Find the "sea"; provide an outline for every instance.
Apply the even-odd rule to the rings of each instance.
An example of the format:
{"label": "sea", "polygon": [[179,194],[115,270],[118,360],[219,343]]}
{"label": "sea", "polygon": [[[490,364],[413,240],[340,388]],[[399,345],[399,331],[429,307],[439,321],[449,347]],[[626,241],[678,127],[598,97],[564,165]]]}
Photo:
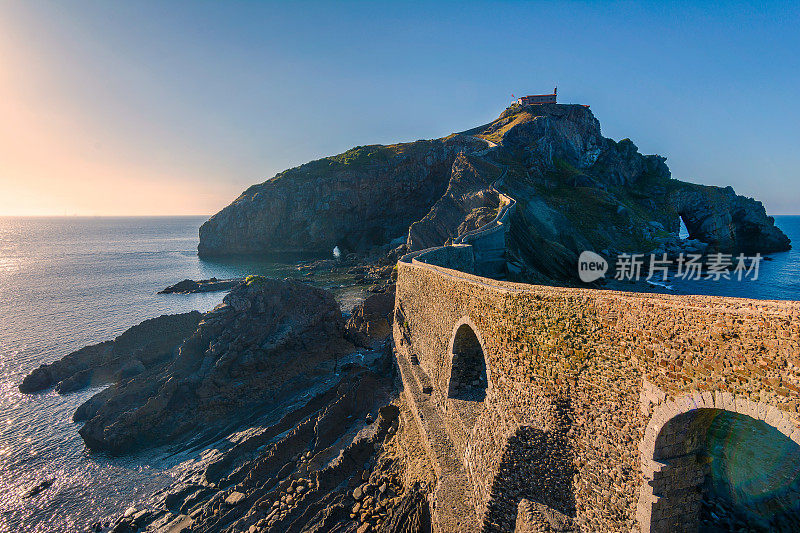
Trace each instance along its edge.
{"label": "sea", "polygon": [[[81,425],[70,421],[76,408],[100,389],[91,389],[62,396],[52,391],[23,396],[17,388],[23,377],[40,364],[50,362],[88,344],[111,339],[142,320],[169,313],[209,310],[222,301],[224,294],[160,295],[156,292],[182,279],[230,278],[256,274],[282,278],[303,276],[297,263],[314,257],[270,257],[211,260],[197,258],[198,229],[204,217],[95,218],[65,217],[42,218],[0,217],[0,532],[83,531],[94,522],[124,511],[130,504],[170,484],[184,456],[151,451],[120,458],[87,451],[77,431]],[[776,222],[799,248],[771,255],[760,263],[758,279],[672,282],[665,291],[755,298],[800,300],[800,216],[777,216]],[[314,282],[333,290],[345,312],[363,297],[363,291],[345,279],[330,276]],[[28,495],[33,486],[52,479],[52,485],[35,496]]]}
{"label": "sea", "polygon": [[[293,256],[203,260],[197,257],[198,229],[206,217],[91,218],[75,217],[34,218],[0,217],[0,532],[76,532],[109,515],[124,511],[129,504],[169,484],[177,465],[187,457],[156,452],[118,458],[87,451],[77,431],[81,426],[70,419],[76,408],[101,389],[91,389],[62,396],[52,391],[31,395],[20,394],[17,387],[25,375],[43,363],[51,362],[81,347],[116,337],[128,328],[150,317],[193,310],[208,311],[223,300],[223,292],[182,295],[160,295],[156,292],[183,279],[233,278],[256,274],[280,278],[302,278],[298,263],[318,258]],[[345,278],[331,275],[315,282],[333,290],[343,310],[347,311],[363,297],[363,290]],[[53,485],[35,496],[26,496],[33,486],[52,479]]]}

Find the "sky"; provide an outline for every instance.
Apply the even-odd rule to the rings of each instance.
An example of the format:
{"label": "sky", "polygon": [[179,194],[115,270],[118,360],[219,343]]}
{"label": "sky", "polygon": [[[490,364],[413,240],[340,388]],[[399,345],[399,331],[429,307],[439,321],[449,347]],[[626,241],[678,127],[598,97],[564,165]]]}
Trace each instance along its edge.
{"label": "sky", "polygon": [[665,155],[674,177],[698,183],[733,186],[738,193],[762,200],[770,214],[800,214],[800,8],[797,3],[669,2],[341,2],[25,1],[0,0],[0,215],[212,215],[249,187],[285,169],[359,145],[435,138],[491,121],[511,102],[511,96],[547,92],[557,85],[560,102],[590,104],[607,138],[631,138],[642,152]]}

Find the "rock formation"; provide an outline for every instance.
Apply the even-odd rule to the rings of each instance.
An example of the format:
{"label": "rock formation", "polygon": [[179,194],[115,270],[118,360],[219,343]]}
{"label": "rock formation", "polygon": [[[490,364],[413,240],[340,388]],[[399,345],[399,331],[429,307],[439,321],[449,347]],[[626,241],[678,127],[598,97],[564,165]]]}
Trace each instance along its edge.
{"label": "rock formation", "polygon": [[50,364],[43,364],[28,375],[19,386],[19,390],[24,393],[33,393],[55,386],[58,393],[67,393],[89,386],[128,379],[149,369],[157,367],[173,357],[177,352],[177,347],[194,332],[202,316],[198,311],[187,313],[163,316],[145,321],[129,329],[113,341],[107,341],[82,348]]}
{"label": "rock formation", "polygon": [[175,284],[171,285],[160,291],[158,294],[188,294],[209,292],[226,291],[231,289],[244,281],[244,278],[237,278],[220,280],[216,278],[212,278],[205,280],[201,280],[195,281],[190,279],[186,279]]}
{"label": "rock formation", "polygon": [[275,405],[275,398],[289,399],[292,393],[317,380],[318,374],[330,374],[338,358],[352,351],[352,344],[344,339],[344,321],[337,304],[330,293],[299,282],[252,277],[225,297],[222,304],[203,316],[196,330],[180,345],[177,356],[168,366],[145,372],[128,381],[119,383],[101,392],[80,407],[73,418],[86,421],[79,433],[91,449],[122,453],[140,447],[170,442],[192,431],[195,436],[232,424],[239,417],[251,417],[261,409]]}
{"label": "rock formation", "polygon": [[786,250],[791,246],[787,236],[774,225],[774,219],[767,216],[763,205],[754,199],[736,195],[731,187],[723,188],[686,184],[671,195],[674,208],[682,218],[687,228],[690,237],[708,244],[714,249],[725,251],[736,251],[748,254]]}
{"label": "rock formation", "polygon": [[[252,276],[235,288],[216,309],[204,315],[192,335],[180,344],[178,356],[168,364],[146,370],[99,393],[79,408],[74,418],[87,421],[80,432],[89,448],[117,453],[169,443],[171,452],[189,447],[204,450],[197,459],[174,469],[175,482],[143,502],[133,502],[123,515],[93,524],[91,530],[125,533],[145,530],[160,533],[191,530],[198,532],[347,532],[428,533],[432,530],[428,494],[433,483],[432,470],[419,452],[409,460],[411,450],[423,447],[416,430],[402,431],[401,420],[410,416],[397,398],[390,337],[394,290],[374,294],[355,307],[346,325],[332,294],[297,281],[278,281]],[[32,494],[47,488],[45,483],[31,489]],[[357,349],[347,338],[363,346]]]}
{"label": "rock formation", "polygon": [[400,410],[392,405],[378,406],[389,399],[389,379],[392,367],[388,357],[381,357],[375,366],[368,368],[358,365],[346,372],[338,386],[314,396],[270,426],[231,435],[234,445],[189,468],[169,489],[131,507],[113,524],[112,533],[126,533],[145,530],[157,533],[170,533],[190,527],[192,532],[305,532],[309,533],[382,531],[388,533],[430,533],[431,527],[426,486],[414,480],[417,476],[405,461],[405,451],[399,437]]}
{"label": "rock formation", "polygon": [[383,146],[361,147],[287,171],[262,184],[252,187],[200,228],[200,255],[215,255],[306,250],[327,253],[336,245],[359,252],[377,245],[388,245],[405,233],[411,249],[440,245],[487,220],[496,202],[496,189],[518,201],[512,221],[508,251],[522,260],[530,273],[558,279],[574,277],[577,255],[584,250],[646,253],[663,248],[673,235],[676,239],[681,217],[702,251],[732,253],[769,253],[789,249],[790,243],[758,201],[736,195],[731,188],[706,187],[672,179],[664,157],[641,154],[629,138],[617,142],[602,136],[599,123],[587,106],[547,104],[509,107],[492,123],[438,140]]}
{"label": "rock formation", "polygon": [[[410,225],[407,242],[410,250],[414,251],[440,245],[448,240],[452,240],[489,222],[495,217],[500,206],[499,194],[488,180],[492,176],[500,176],[500,167],[487,166],[482,160],[471,160],[462,153],[457,157],[452,166],[450,182],[444,194],[424,217]],[[478,171],[478,165],[485,167],[483,172]]]}

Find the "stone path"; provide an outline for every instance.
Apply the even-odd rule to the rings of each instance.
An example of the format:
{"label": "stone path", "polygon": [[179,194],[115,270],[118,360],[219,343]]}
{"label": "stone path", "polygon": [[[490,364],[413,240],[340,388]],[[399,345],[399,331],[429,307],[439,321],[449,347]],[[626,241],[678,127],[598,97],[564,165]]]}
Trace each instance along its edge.
{"label": "stone path", "polygon": [[421,369],[412,364],[401,349],[396,356],[403,382],[404,393],[407,397],[410,408],[422,434],[432,463],[436,471],[438,483],[434,493],[434,531],[440,533],[470,533],[480,531],[475,510],[469,504],[472,496],[469,491],[470,483],[463,465],[450,440],[447,430],[447,425],[429,394],[423,393],[424,377],[420,380]]}

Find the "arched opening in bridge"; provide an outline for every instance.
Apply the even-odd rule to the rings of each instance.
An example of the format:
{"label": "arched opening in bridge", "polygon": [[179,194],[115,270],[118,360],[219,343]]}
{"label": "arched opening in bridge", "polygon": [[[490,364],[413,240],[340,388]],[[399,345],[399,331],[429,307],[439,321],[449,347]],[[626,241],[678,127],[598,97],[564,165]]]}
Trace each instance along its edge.
{"label": "arched opening in bridge", "polygon": [[448,388],[448,397],[455,399],[474,402],[481,402],[485,399],[488,383],[486,363],[481,343],[472,327],[466,323],[462,323],[457,329],[453,339],[452,348],[452,364]]}
{"label": "arched opening in bridge", "polygon": [[660,466],[650,482],[657,500],[653,504],[649,527],[642,530],[651,532],[800,531],[800,445],[764,421],[731,411],[707,408],[694,410],[678,415],[666,422],[657,435],[653,458]]}

